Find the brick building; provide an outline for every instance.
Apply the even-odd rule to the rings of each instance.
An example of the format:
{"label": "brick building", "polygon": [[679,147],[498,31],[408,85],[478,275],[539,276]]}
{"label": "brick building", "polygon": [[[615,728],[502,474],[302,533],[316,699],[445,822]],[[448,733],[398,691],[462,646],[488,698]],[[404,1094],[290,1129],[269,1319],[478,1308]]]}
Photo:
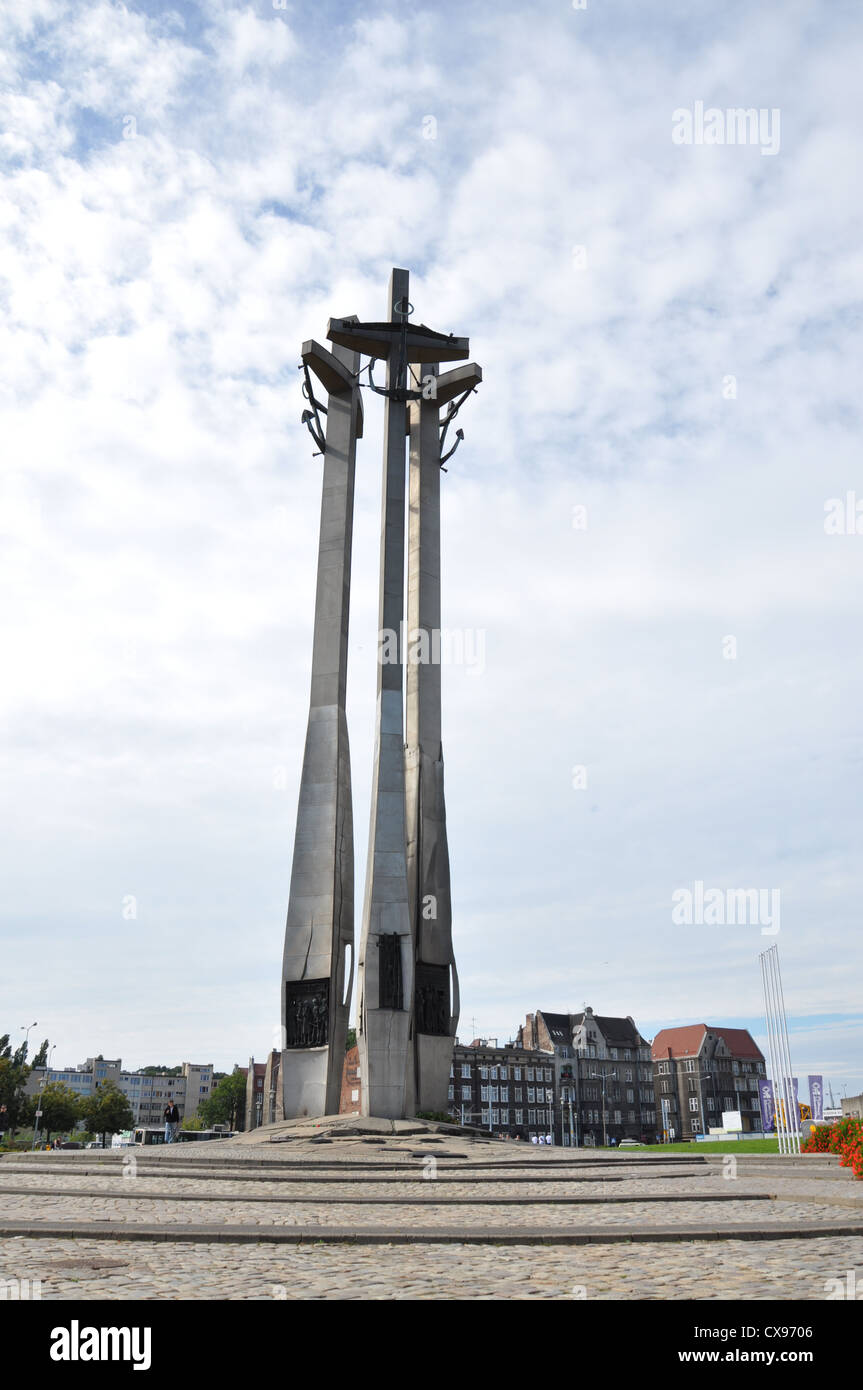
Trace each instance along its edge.
{"label": "brick building", "polygon": [[538,1051],[514,1046],[497,1047],[497,1039],[474,1039],[469,1046],[456,1044],[453,1053],[448,1098],[450,1114],[456,1122],[520,1140],[544,1142],[551,1132],[556,1105],[553,1059]]}
{"label": "brick building", "polygon": [[361,1114],[362,1097],[361,1074],[358,1045],[354,1045],[346,1050],[343,1066],[339,1110],[339,1114]]}
{"label": "brick building", "polygon": [[652,1051],[655,1073],[656,1104],[661,1130],[670,1140],[690,1138],[722,1127],[722,1112],[740,1111],[743,1133],[761,1132],[758,1080],[766,1075],[763,1055],[747,1030],[700,1024],[660,1030],[653,1042]]}

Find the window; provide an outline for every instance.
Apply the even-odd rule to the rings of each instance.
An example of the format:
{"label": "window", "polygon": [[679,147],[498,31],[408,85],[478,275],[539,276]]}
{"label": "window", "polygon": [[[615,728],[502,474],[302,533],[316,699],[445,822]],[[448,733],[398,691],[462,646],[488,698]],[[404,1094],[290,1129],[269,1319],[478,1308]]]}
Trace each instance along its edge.
{"label": "window", "polygon": [[462,1078],[470,1079],[471,1074],[471,1069],[469,1063],[463,1063],[461,1068],[461,1072]]}
{"label": "window", "polygon": [[351,1102],[359,1102],[359,1089],[352,1089],[351,1094]]}
{"label": "window", "polygon": [[634,1124],[636,1120],[636,1112],[633,1110],[629,1110],[629,1123]]}
{"label": "window", "polygon": [[481,1091],[481,1101],[487,1103],[489,1100],[489,1089],[488,1085],[484,1085],[480,1087]]}
{"label": "window", "polygon": [[715,1102],[713,1097],[707,1097],[707,1107],[710,1111],[715,1109]]}
{"label": "window", "polygon": [[514,1097],[515,1101],[519,1102],[523,1100],[523,1087],[519,1086],[514,1088]]}
{"label": "window", "polygon": [[529,1086],[527,1089],[527,1099],[529,1103],[535,1103],[536,1096],[535,1095],[535,1087]]}
{"label": "window", "polygon": [[470,1101],[472,1097],[471,1087],[467,1086],[462,1086],[462,1100]]}
{"label": "window", "polygon": [[488,1128],[489,1120],[489,1114],[488,1110],[482,1110],[481,1113],[481,1125]]}
{"label": "window", "polygon": [[526,1070],[526,1079],[529,1081],[534,1081],[534,1068],[528,1067]]}
{"label": "window", "polygon": [[450,1085],[448,1088],[448,1099],[453,1101],[454,1097],[454,1086]]}
{"label": "window", "polygon": [[498,1070],[496,1066],[492,1066],[490,1070],[491,1080],[496,1081],[498,1078]]}
{"label": "window", "polygon": [[[551,1068],[545,1068],[545,1082],[551,1082],[553,1077],[553,1072]],[[539,1074],[537,1077],[538,1081],[540,1079]]]}
{"label": "window", "polygon": [[510,1123],[510,1113],[508,1109],[502,1109],[501,1112],[501,1124],[507,1127]]}
{"label": "window", "polygon": [[479,1070],[480,1072],[480,1076],[482,1080],[488,1080],[488,1066],[480,1066]]}
{"label": "window", "polygon": [[694,1072],[696,1068],[696,1064],[695,1059],[689,1059],[684,1060],[684,1067],[685,1071],[689,1073]]}
{"label": "window", "polygon": [[535,1126],[536,1122],[536,1113],[535,1109],[528,1109],[528,1126]]}
{"label": "window", "polygon": [[509,1086],[500,1086],[500,1099],[502,1103],[509,1102]]}
{"label": "window", "polygon": [[698,1133],[698,1120],[694,1118],[691,1122],[691,1129],[693,1133]]}
{"label": "window", "polygon": [[522,1078],[522,1067],[513,1067],[513,1079],[519,1082]]}
{"label": "window", "polygon": [[615,1109],[614,1114],[614,1123],[618,1125],[622,1123],[622,1117],[620,1109]]}
{"label": "window", "polygon": [[491,1099],[492,1103],[498,1102],[499,1098],[499,1089],[496,1085],[490,1088],[491,1092]]}
{"label": "window", "polygon": [[698,1101],[697,1097],[693,1096],[689,1098],[689,1110],[692,1112],[698,1112]]}
{"label": "window", "polygon": [[492,1109],[491,1114],[491,1119],[492,1125],[500,1125],[500,1111],[497,1109]]}
{"label": "window", "polygon": [[504,1081],[508,1079],[508,1068],[505,1066],[500,1066],[500,1080]]}
{"label": "window", "polygon": [[616,1048],[609,1048],[609,1054],[610,1058],[616,1062],[618,1054]]}
{"label": "window", "polygon": [[523,1123],[523,1110],[517,1109],[515,1112],[515,1124],[520,1127]]}
{"label": "window", "polygon": [[633,1073],[632,1068],[626,1068],[624,1078],[628,1082],[632,1082],[633,1078]]}

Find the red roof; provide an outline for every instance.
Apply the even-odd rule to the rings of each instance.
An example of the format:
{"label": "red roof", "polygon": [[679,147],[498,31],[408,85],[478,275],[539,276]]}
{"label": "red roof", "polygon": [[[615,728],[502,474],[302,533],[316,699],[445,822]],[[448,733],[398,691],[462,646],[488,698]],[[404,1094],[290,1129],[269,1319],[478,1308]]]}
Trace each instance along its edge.
{"label": "red roof", "polygon": [[655,1036],[652,1046],[652,1057],[655,1062],[665,1059],[670,1055],[676,1058],[696,1055],[701,1048],[705,1034],[709,1032],[721,1036],[733,1057],[750,1060],[763,1060],[763,1055],[747,1030],[701,1023],[675,1028],[663,1029]]}

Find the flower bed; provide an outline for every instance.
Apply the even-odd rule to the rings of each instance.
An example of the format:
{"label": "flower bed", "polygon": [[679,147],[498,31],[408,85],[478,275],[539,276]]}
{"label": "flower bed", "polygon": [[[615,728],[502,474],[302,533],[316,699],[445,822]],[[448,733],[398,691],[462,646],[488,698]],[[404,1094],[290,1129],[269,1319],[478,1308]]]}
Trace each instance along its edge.
{"label": "flower bed", "polygon": [[809,1135],[801,1145],[802,1153],[833,1153],[839,1156],[841,1166],[850,1167],[855,1177],[863,1179],[863,1122],[850,1117],[846,1117],[830,1126],[811,1126]]}

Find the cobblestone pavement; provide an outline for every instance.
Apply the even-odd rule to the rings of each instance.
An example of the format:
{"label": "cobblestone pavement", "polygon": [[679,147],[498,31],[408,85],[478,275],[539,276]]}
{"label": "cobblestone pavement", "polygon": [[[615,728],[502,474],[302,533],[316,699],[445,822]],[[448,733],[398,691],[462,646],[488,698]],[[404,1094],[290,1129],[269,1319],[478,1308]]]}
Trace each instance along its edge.
{"label": "cobblestone pavement", "polygon": [[863,1282],[863,1237],[798,1241],[701,1243],[544,1249],[540,1260],[535,1249],[479,1246],[283,1247],[202,1244],[170,1246],[144,1242],[65,1241],[13,1238],[0,1241],[0,1268],[4,1278],[40,1279],[42,1299],[121,1300],[125,1299],[238,1300],[302,1299],[565,1300],[671,1299],[818,1300],[827,1298],[831,1281],[854,1269],[858,1286]]}
{"label": "cobblestone pavement", "polygon": [[[113,1238],[18,1236],[0,1237],[0,1279],[39,1279],[43,1299],[644,1299],[822,1299],[850,1270],[863,1287],[863,1235],[622,1243],[543,1247],[461,1243],[461,1235],[522,1228],[562,1233],[573,1227],[643,1234],[652,1227],[683,1226],[697,1237],[740,1222],[761,1233],[777,1222],[828,1227],[863,1215],[863,1185],[831,1162],[751,1163],[644,1162],[622,1154],[597,1164],[593,1156],[514,1152],[511,1146],[448,1141],[431,1170],[421,1141],[375,1146],[341,1140],[331,1145],[207,1145],[207,1153],[161,1150],[103,1155],[8,1155],[0,1160],[0,1212],[8,1221],[103,1223]],[[363,1245],[345,1243],[280,1245],[261,1239],[247,1245],[218,1243],[210,1238],[224,1225],[412,1231],[448,1229],[456,1238],[447,1244]],[[121,1230],[149,1225],[210,1228],[176,1243],[123,1239]]]}

